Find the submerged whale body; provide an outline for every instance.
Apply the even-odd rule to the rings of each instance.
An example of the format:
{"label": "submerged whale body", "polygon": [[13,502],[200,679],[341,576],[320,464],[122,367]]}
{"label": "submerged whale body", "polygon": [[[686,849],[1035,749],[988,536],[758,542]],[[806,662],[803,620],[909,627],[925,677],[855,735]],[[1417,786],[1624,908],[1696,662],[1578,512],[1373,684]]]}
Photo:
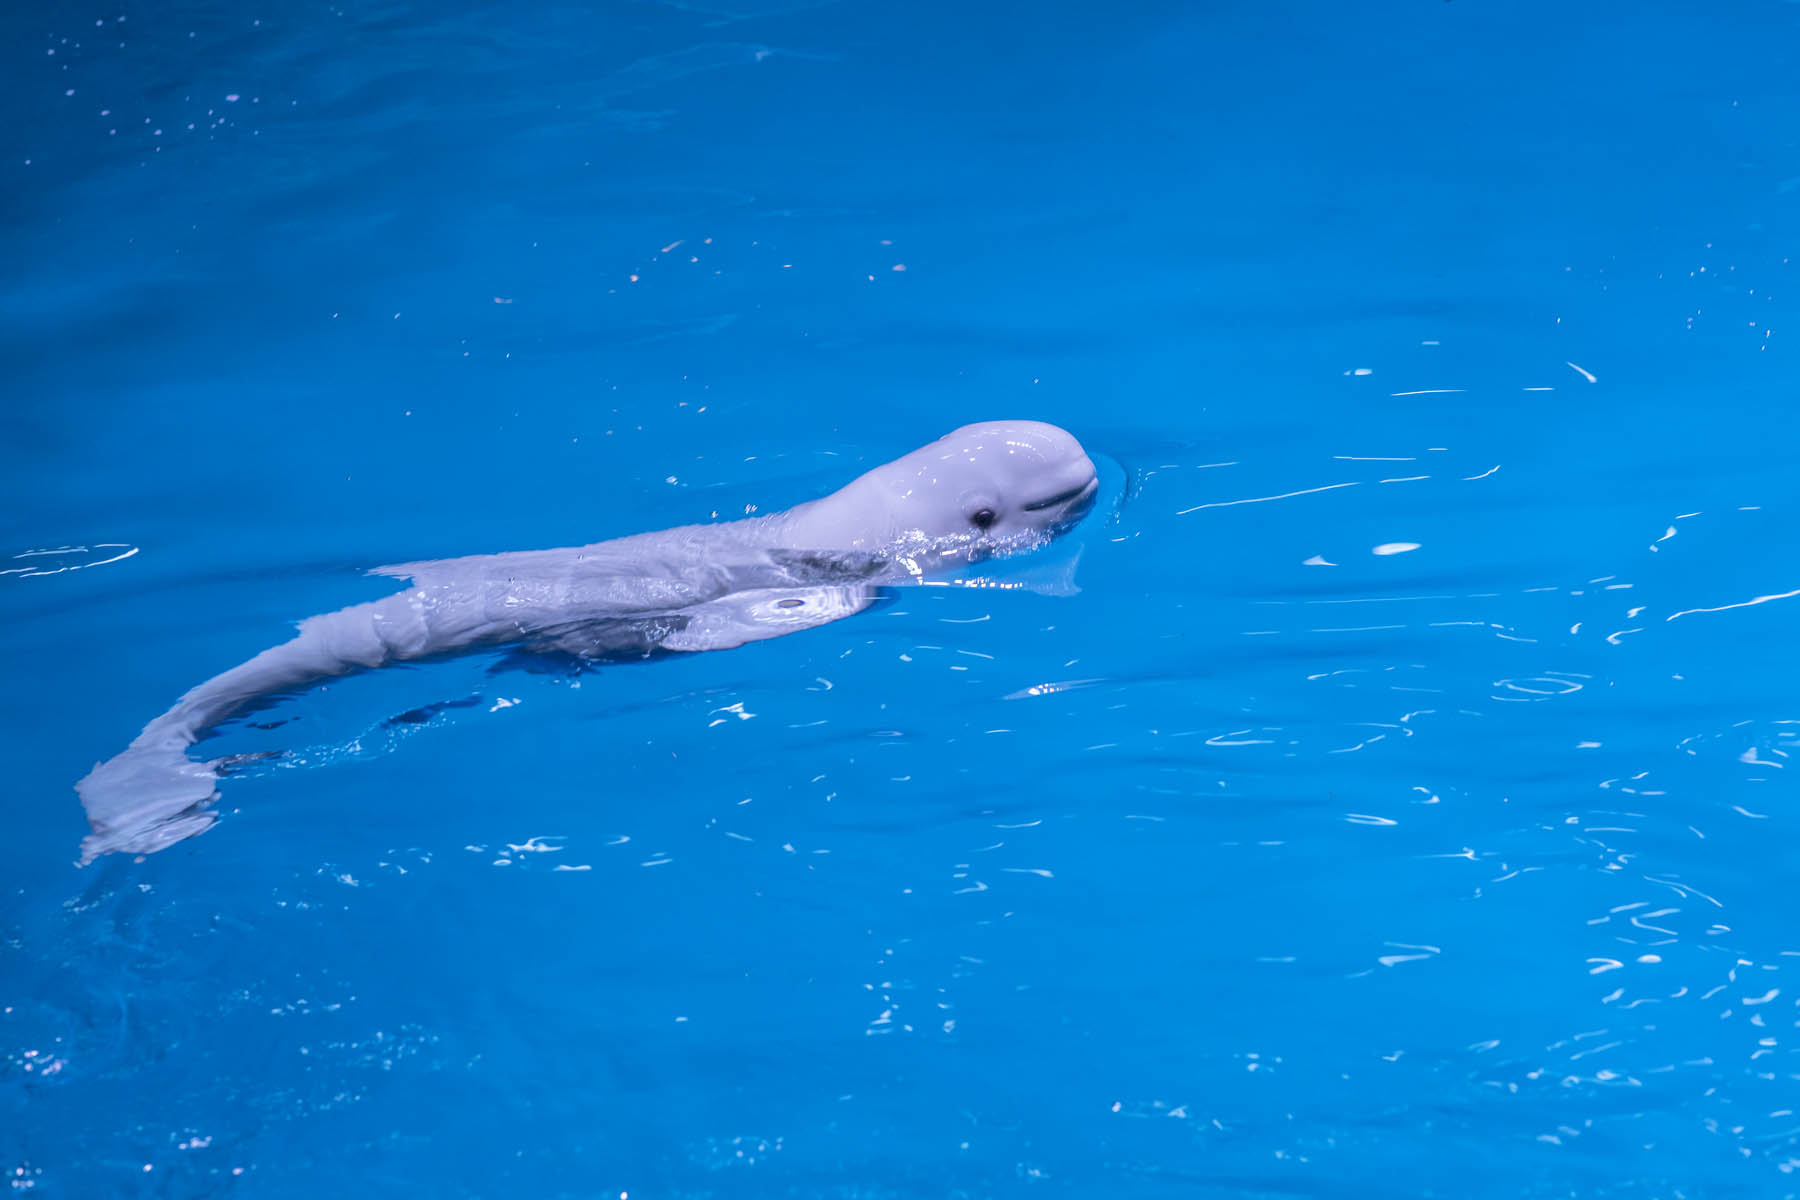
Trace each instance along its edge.
{"label": "submerged whale body", "polygon": [[212,826],[220,765],[189,758],[188,749],[222,723],[271,698],[359,670],[489,647],[552,651],[589,659],[726,649],[841,620],[869,607],[880,584],[929,575],[1042,544],[1081,518],[1097,491],[1095,467],[1074,437],[1053,425],[1013,420],[970,425],[861,476],[832,494],[771,516],[718,524],[676,527],[572,548],[495,554],[399,564],[375,572],[409,580],[411,587],[381,599],[306,619],[292,638],[191,689],[117,755],[97,766],[75,786],[92,830],[80,847],[83,864],[105,853],[152,853]]}

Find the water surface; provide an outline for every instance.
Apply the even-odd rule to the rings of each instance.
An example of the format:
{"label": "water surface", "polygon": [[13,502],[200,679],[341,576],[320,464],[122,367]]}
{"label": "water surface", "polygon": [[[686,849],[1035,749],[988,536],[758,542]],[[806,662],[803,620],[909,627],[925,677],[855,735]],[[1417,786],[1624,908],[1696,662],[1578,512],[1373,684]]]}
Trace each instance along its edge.
{"label": "water surface", "polygon": [[[1800,254],[1800,9],[1791,3],[1091,6],[700,3],[96,8],[83,2],[6,9],[0,140],[0,641],[7,811],[0,910],[0,1164],[15,1189],[57,1196],[600,1196],[1789,1195],[1800,1156],[1793,909],[1795,696],[1793,255]],[[788,506],[965,422],[1016,415],[1064,424],[1107,461],[1110,503],[1077,533],[1076,592],[910,588],[859,619],[736,651],[570,675],[475,658],[353,679],[284,703],[213,745],[284,753],[227,781],[215,830],[150,859],[71,866],[83,825],[71,785],[189,686],[285,637],[293,620],[380,594],[379,563],[556,545]]]}

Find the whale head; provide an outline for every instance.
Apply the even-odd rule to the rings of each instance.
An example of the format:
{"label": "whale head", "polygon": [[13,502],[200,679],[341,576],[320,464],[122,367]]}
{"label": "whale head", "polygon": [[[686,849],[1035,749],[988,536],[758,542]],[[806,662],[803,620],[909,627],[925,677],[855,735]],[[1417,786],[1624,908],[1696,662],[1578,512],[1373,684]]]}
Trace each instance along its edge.
{"label": "whale head", "polygon": [[875,468],[829,496],[793,510],[790,540],[820,547],[900,555],[924,569],[947,568],[1038,545],[1077,522],[1091,507],[1098,488],[1095,466],[1074,436],[1055,426],[1035,421],[998,421],[966,425],[898,459]]}

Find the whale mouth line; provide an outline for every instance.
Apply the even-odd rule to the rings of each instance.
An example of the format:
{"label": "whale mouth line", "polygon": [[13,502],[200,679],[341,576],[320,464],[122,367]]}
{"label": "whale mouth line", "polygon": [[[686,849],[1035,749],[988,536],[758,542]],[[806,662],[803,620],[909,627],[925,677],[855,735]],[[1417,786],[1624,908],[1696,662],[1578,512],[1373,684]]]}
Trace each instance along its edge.
{"label": "whale mouth line", "polygon": [[1062,504],[1078,500],[1095,491],[1098,485],[1097,477],[1091,477],[1080,485],[1049,497],[1022,506],[1024,511],[1040,511],[1052,508]]}

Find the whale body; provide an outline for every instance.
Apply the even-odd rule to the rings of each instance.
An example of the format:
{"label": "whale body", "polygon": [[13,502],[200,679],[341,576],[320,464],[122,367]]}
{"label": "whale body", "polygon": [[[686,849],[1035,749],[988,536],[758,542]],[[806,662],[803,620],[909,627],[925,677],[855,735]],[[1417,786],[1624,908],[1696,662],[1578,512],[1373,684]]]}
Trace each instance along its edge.
{"label": "whale body", "polygon": [[80,849],[83,865],[106,852],[151,853],[212,826],[221,763],[196,760],[187,751],[212,730],[256,704],[348,673],[491,647],[513,646],[601,659],[726,649],[841,620],[868,608],[881,585],[1039,546],[1080,519],[1098,491],[1094,465],[1072,434],[1036,421],[999,421],[967,426],[867,473],[827,496],[766,517],[648,532],[577,547],[471,556],[384,566],[375,572],[411,581],[403,592],[305,619],[292,638],[196,686],[75,786],[91,828]]}

